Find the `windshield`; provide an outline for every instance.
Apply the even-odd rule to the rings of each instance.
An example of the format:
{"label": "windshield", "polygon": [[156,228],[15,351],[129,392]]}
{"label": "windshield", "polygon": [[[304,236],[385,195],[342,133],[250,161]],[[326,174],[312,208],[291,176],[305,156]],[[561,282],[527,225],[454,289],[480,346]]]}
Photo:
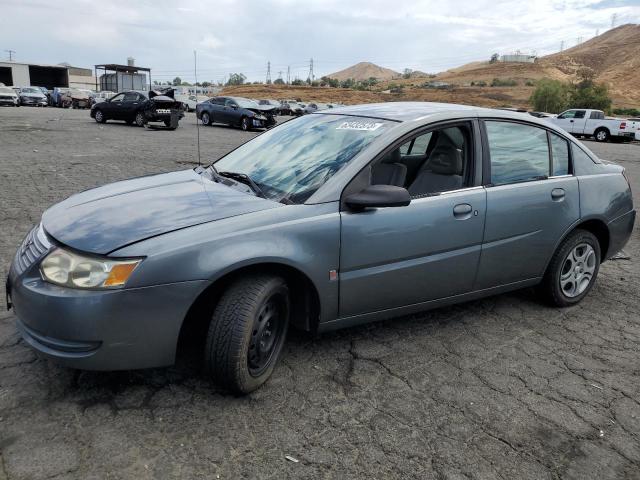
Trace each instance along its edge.
{"label": "windshield", "polygon": [[255,101],[247,99],[241,98],[233,98],[238,105],[243,108],[257,108],[259,107],[257,103]]}
{"label": "windshield", "polygon": [[286,200],[295,203],[302,203],[377,137],[389,128],[393,122],[377,119],[367,119],[356,117],[328,115],[311,115],[287,122],[265,133],[246,143],[214,163],[218,172],[235,172],[248,175],[260,188],[267,198],[278,201]]}

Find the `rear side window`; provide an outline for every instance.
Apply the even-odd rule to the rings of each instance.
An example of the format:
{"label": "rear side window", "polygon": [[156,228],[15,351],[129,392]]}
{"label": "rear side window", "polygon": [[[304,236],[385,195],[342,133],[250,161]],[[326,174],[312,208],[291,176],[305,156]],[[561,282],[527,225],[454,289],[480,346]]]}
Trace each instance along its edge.
{"label": "rear side window", "polygon": [[487,121],[486,125],[491,161],[491,183],[496,185],[533,180],[550,175],[549,149],[546,130],[532,126],[508,122]]}
{"label": "rear side window", "polygon": [[553,164],[553,175],[556,176],[569,174],[569,148],[567,140],[555,134],[551,133],[551,140]]}
{"label": "rear side window", "polygon": [[419,155],[424,156],[432,136],[432,132],[428,132],[417,137],[411,141],[407,142],[400,147],[401,155]]}
{"label": "rear side window", "polygon": [[604,119],[604,113],[599,111],[592,111],[590,114],[590,119]]}

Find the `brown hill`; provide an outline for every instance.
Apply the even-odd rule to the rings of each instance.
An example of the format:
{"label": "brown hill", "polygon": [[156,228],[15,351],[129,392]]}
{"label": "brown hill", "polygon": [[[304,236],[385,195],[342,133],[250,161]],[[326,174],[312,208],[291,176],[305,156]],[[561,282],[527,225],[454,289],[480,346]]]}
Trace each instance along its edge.
{"label": "brown hill", "polygon": [[586,67],[592,70],[596,81],[605,83],[609,86],[612,97],[618,106],[637,106],[640,102],[640,90],[637,86],[637,73],[640,67],[640,24],[627,24],[610,30],[588,41],[559,53],[541,57],[534,64],[520,63],[501,63],[475,62],[438,74],[437,80],[463,85],[472,82],[484,81],[490,83],[493,78],[517,80],[522,84],[529,80],[536,80],[542,78],[549,78],[567,81],[575,81],[578,77],[578,71]]}
{"label": "brown hill", "polygon": [[400,76],[401,74],[393,70],[382,67],[369,62],[361,62],[340,71],[325,76],[342,81],[350,78],[358,81],[367,80],[372,77],[373,77],[379,80],[388,80]]}

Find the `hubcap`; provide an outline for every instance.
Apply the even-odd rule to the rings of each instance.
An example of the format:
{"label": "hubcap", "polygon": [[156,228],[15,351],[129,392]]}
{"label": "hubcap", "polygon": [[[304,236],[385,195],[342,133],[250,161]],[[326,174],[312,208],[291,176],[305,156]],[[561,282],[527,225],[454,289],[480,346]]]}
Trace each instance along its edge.
{"label": "hubcap", "polygon": [[577,296],[584,292],[589,285],[594,275],[596,267],[596,255],[592,246],[586,243],[580,243],[568,255],[563,264],[560,277],[560,286],[565,296],[572,298]]}
{"label": "hubcap", "polygon": [[605,132],[601,131],[599,133],[598,131],[597,137],[599,140],[603,140],[607,137],[606,136]]}
{"label": "hubcap", "polygon": [[136,117],[136,123],[140,126],[142,126],[144,123],[144,116],[143,118],[142,114],[137,114]]}
{"label": "hubcap", "polygon": [[260,310],[253,323],[248,353],[248,363],[249,371],[252,376],[260,376],[269,365],[280,342],[280,339],[284,332],[285,320],[285,309],[283,301],[280,297],[274,296],[265,303]]}
{"label": "hubcap", "polygon": [[203,114],[202,119],[202,123],[204,124],[208,124],[209,122],[209,115],[207,114]]}
{"label": "hubcap", "polygon": [[98,113],[97,111],[95,117],[98,122],[102,121],[102,114],[99,110]]}

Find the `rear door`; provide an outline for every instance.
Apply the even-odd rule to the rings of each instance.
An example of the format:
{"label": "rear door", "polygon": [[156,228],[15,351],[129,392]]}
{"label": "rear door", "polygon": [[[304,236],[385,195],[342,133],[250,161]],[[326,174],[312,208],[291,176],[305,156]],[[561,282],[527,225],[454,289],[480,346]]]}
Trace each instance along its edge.
{"label": "rear door", "polygon": [[484,121],[485,178],[487,197],[487,211],[484,237],[477,278],[474,289],[479,290],[509,284],[541,277],[551,256],[563,234],[579,219],[579,194],[577,177],[572,176],[568,140],[537,125],[496,119]]}

